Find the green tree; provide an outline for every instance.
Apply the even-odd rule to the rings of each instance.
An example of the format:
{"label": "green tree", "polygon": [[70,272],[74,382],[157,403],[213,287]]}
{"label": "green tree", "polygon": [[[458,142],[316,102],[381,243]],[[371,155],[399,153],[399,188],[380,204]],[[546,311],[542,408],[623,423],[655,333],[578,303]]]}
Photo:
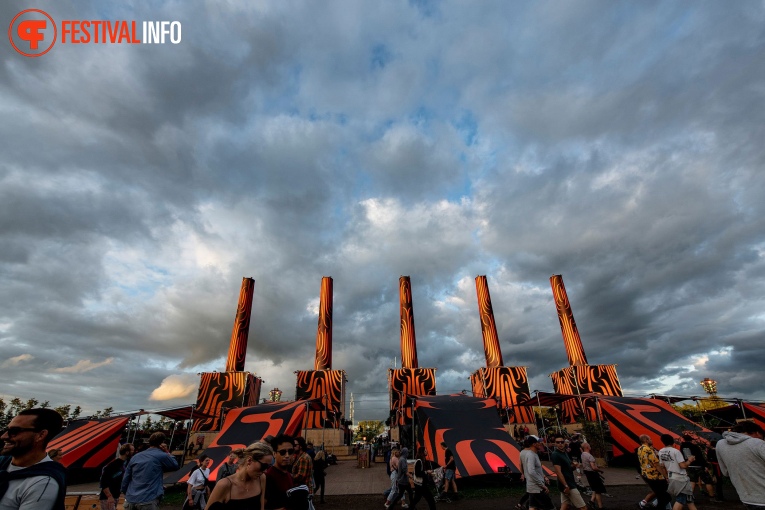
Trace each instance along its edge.
{"label": "green tree", "polygon": [[71,404],[66,404],[68,405],[65,405],[54,408],[54,410],[58,412],[65,420],[70,419]]}
{"label": "green tree", "polygon": [[152,416],[147,416],[141,426],[141,430],[144,432],[151,432],[154,428],[155,425],[151,417]]}

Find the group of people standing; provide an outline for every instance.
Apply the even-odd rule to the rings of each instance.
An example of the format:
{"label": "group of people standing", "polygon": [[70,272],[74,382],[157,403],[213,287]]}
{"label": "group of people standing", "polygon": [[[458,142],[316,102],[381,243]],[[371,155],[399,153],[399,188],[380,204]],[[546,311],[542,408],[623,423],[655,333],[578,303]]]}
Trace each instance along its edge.
{"label": "group of people standing", "polygon": [[685,435],[677,448],[675,438],[667,433],[660,437],[663,447],[657,452],[649,435],[640,435],[641,445],[637,451],[642,477],[652,491],[639,503],[641,508],[655,507],[659,510],[663,510],[671,505],[673,510],[682,510],[686,505],[689,510],[696,510],[694,491],[695,485],[701,485],[709,497],[717,501],[723,501],[722,488],[722,476],[729,476],[743,504],[750,509],[765,510],[765,445],[763,429],[752,421],[741,421],[729,431],[723,433],[723,439],[708,447],[706,455],[691,435]]}
{"label": "group of people standing", "polygon": [[[409,451],[407,447],[392,449],[389,463],[391,483],[391,488],[385,491],[385,508],[390,508],[407,495],[410,501],[408,505],[404,504],[403,508],[415,509],[417,504],[422,499],[426,500],[429,510],[435,510],[436,500],[431,492],[431,488],[440,489],[434,481],[434,472],[440,468],[428,460],[425,447],[419,447],[415,456],[413,470],[409,471]],[[453,495],[457,496],[457,487],[455,477],[456,459],[446,443],[442,441],[440,445],[444,452],[445,465],[439,470],[443,481],[443,497],[453,489]]]}
{"label": "group of people standing", "polygon": [[[577,481],[576,472],[579,468],[584,472],[592,492],[589,504],[592,508],[603,510],[601,495],[607,493],[602,478],[603,470],[598,466],[588,443],[582,442],[578,451],[580,457],[571,456],[565,438],[558,433],[551,438],[555,446],[550,456],[556,476],[561,498],[561,510],[572,507],[578,510],[587,508]],[[527,503],[530,510],[551,510],[555,508],[550,496],[549,479],[544,473],[539,456],[545,449],[545,444],[532,434],[525,438],[520,456],[521,479],[526,481],[526,494],[516,508],[520,510]]]}
{"label": "group of people standing", "polygon": [[313,498],[315,488],[320,503],[324,503],[324,491],[327,464],[324,451],[315,452],[312,444],[306,442],[303,437],[279,436],[255,443],[245,448],[232,451],[227,460],[218,470],[217,480],[208,498],[207,480],[209,476],[208,459],[202,459],[199,466],[188,479],[188,506],[202,510],[242,509],[279,510],[308,507],[307,501]]}
{"label": "group of people standing", "polygon": [[[327,466],[324,451],[315,452],[303,438],[280,435],[234,451],[219,469],[217,483],[208,491],[211,460],[202,455],[188,478],[186,506],[206,510],[238,509],[281,510],[306,508],[316,486],[319,503],[324,503],[325,470]],[[20,412],[0,435],[2,450],[0,454],[0,510],[65,510],[66,482],[64,465],[52,460],[45,447],[63,428],[63,418],[55,410],[34,408]],[[102,510],[116,510],[120,494],[125,494],[124,510],[158,510],[164,492],[163,473],[179,469],[178,462],[168,449],[166,435],[156,431],[149,437],[148,448],[137,453],[132,443],[120,446],[117,456],[104,467],[100,480],[100,506]]]}

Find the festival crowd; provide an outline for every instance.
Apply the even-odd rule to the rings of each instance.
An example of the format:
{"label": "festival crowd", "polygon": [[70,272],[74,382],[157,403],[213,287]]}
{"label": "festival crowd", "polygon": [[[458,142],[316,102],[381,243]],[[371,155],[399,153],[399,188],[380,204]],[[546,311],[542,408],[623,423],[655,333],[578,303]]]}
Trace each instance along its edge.
{"label": "festival crowd", "polygon": [[[662,449],[656,450],[649,435],[640,435],[641,446],[636,450],[640,474],[650,491],[637,505],[642,509],[696,510],[695,487],[717,502],[723,500],[723,476],[729,477],[745,507],[751,510],[765,510],[765,431],[753,421],[743,421],[738,423],[714,445],[688,434],[678,441],[670,434],[661,435]],[[301,437],[280,436],[266,438],[243,449],[234,450],[219,469],[216,483],[209,482],[211,460],[201,455],[188,476],[185,508],[204,510],[246,509],[275,510],[310,509],[317,498],[323,504],[327,461],[324,451],[317,451]],[[65,469],[59,461],[63,452],[45,447],[63,428],[63,418],[52,409],[33,408],[20,412],[0,435],[0,510],[63,510],[66,493]],[[177,461],[169,451],[164,433],[156,432],[149,437],[148,448],[137,453],[131,444],[121,445],[117,457],[104,467],[100,482],[101,510],[114,510],[121,493],[125,495],[125,510],[157,510],[164,492],[162,473],[179,469]],[[385,508],[390,508],[407,497],[410,510],[423,498],[431,510],[438,500],[448,501],[458,495],[455,477],[457,459],[446,443],[442,443],[444,466],[439,466],[426,459],[426,450],[420,446],[410,464],[408,448],[391,448],[388,466],[392,486],[385,493]],[[569,439],[560,434],[553,434],[550,458],[556,476],[562,510],[604,509],[602,495],[607,495],[602,471],[584,437],[576,435]],[[546,451],[546,443],[522,430],[521,475],[526,484],[526,494],[515,509],[554,510],[549,487],[550,481],[542,468],[539,453]],[[588,486],[582,484],[581,474],[585,475]]]}

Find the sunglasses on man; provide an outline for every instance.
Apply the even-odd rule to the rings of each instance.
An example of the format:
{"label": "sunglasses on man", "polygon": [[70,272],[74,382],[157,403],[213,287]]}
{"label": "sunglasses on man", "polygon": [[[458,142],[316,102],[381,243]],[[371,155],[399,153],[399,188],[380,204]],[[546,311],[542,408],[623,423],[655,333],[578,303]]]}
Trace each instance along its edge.
{"label": "sunglasses on man", "polygon": [[0,432],[0,437],[7,434],[10,439],[24,432],[29,431],[38,431],[38,429],[31,427],[8,427],[8,428]]}
{"label": "sunglasses on man", "polygon": [[290,455],[294,454],[295,450],[292,448],[288,448],[290,449],[283,449],[277,450],[277,454],[278,452],[281,456]]}

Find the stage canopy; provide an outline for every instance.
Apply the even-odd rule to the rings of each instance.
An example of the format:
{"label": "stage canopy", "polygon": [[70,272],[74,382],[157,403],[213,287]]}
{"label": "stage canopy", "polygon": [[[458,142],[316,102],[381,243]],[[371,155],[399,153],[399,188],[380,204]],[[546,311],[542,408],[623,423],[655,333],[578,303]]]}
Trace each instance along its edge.
{"label": "stage canopy", "polygon": [[464,477],[498,473],[500,467],[507,467],[509,472],[518,473],[520,447],[506,431],[502,425],[494,399],[481,399],[459,394],[442,396],[417,396],[415,404],[416,416],[423,434],[423,442],[429,459],[443,466],[445,464],[444,451],[439,445],[444,440],[455,455],[457,476]]}
{"label": "stage canopy", "polygon": [[639,435],[646,434],[651,437],[655,445],[661,445],[660,436],[666,433],[677,438],[686,433],[691,433],[709,441],[719,440],[721,436],[691,421],[679,413],[667,403],[659,399],[601,396],[597,396],[597,401],[601,411],[602,418],[608,422],[612,440],[614,457],[632,453],[640,446]]}
{"label": "stage canopy", "polygon": [[61,463],[69,469],[100,469],[110,460],[115,458],[121,437],[129,420],[129,416],[120,416],[111,418],[74,420],[47,445],[47,449],[59,448],[65,451]]}
{"label": "stage canopy", "polygon": [[[568,400],[580,397],[580,395],[573,395],[552,393],[540,392],[535,392],[535,394],[526,399],[520,400],[515,404],[518,406],[527,406],[534,407],[538,406],[545,407],[552,407]],[[587,396],[592,394],[583,394],[581,397]]]}
{"label": "stage canopy", "polygon": [[[213,481],[217,480],[217,471],[231,451],[238,448],[243,448],[270,435],[288,434],[292,436],[299,435],[308,403],[303,400],[283,403],[268,403],[230,410],[227,414],[221,430],[210,445],[203,453],[214,461],[210,469],[209,480]],[[165,483],[173,483],[185,481],[190,470],[194,467],[194,463],[189,463],[178,471],[168,474],[165,478]]]}

